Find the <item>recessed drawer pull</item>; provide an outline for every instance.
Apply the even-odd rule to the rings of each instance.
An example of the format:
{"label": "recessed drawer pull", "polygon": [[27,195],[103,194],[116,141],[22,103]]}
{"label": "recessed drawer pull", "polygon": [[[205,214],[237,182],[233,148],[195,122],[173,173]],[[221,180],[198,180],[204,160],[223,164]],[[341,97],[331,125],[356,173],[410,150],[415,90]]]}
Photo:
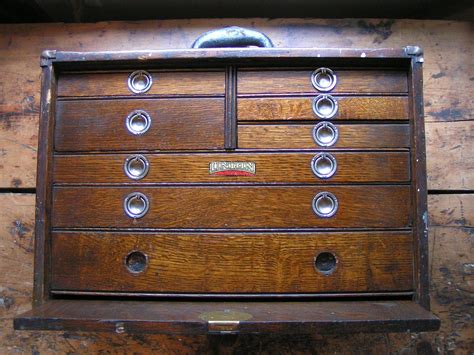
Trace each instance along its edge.
{"label": "recessed drawer pull", "polygon": [[128,271],[135,274],[143,272],[146,268],[148,264],[148,256],[144,253],[140,251],[131,251],[125,258],[125,265]]}
{"label": "recessed drawer pull", "polygon": [[325,119],[329,119],[335,116],[338,110],[338,103],[336,99],[330,95],[323,94],[318,96],[314,99],[312,108],[314,113],[320,118]]}
{"label": "recessed drawer pull", "polygon": [[314,266],[317,271],[327,276],[334,272],[337,266],[338,260],[335,254],[331,252],[322,252],[315,256],[314,261]]}
{"label": "recessed drawer pull", "polygon": [[325,179],[329,178],[335,174],[337,167],[337,163],[335,157],[328,153],[320,153],[313,158],[311,162],[311,168],[314,174],[321,179]]}
{"label": "recessed drawer pull", "polygon": [[141,155],[132,155],[127,157],[124,164],[124,170],[126,175],[130,178],[135,180],[139,180],[143,178],[147,175],[149,168],[149,163],[145,156]]}
{"label": "recessed drawer pull", "polygon": [[315,126],[313,130],[313,138],[316,143],[320,146],[324,147],[328,147],[333,145],[337,142],[338,136],[338,130],[336,126],[329,122],[321,122]]}
{"label": "recessed drawer pull", "polygon": [[127,130],[131,133],[135,135],[140,135],[145,133],[150,128],[151,124],[151,119],[150,115],[146,112],[142,110],[135,110],[128,115],[126,119],[126,124]]}
{"label": "recessed drawer pull", "polygon": [[140,218],[144,216],[147,212],[149,208],[149,201],[147,197],[143,194],[139,192],[133,192],[126,197],[124,201],[124,210],[127,215],[132,218]]}
{"label": "recessed drawer pull", "polygon": [[130,75],[128,79],[128,89],[134,93],[138,94],[147,92],[151,87],[152,85],[152,75],[147,72],[143,70],[137,70],[130,74]]}
{"label": "recessed drawer pull", "polygon": [[331,69],[326,68],[322,67],[323,68],[319,68],[312,73],[311,78],[312,85],[318,90],[323,92],[327,92],[331,90],[336,86],[337,82],[337,77]]}
{"label": "recessed drawer pull", "polygon": [[320,192],[314,197],[312,205],[313,210],[317,216],[321,217],[326,218],[332,217],[337,211],[338,207],[338,202],[336,197],[332,193],[326,192]]}

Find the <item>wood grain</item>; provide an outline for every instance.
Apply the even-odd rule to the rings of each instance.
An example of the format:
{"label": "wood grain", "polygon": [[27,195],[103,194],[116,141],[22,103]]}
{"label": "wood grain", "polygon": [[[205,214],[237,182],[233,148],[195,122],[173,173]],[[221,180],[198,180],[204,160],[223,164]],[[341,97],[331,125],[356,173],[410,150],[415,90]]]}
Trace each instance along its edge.
{"label": "wood grain", "polygon": [[[311,169],[311,161],[319,152],[309,153],[271,153],[249,154],[240,153],[230,154],[144,154],[149,163],[149,172],[143,179],[136,181],[127,177],[124,171],[124,162],[130,155],[121,154],[107,155],[55,155],[54,173],[55,183],[96,183],[109,184],[116,183],[125,184],[136,183],[141,184],[154,183],[220,183],[225,182],[248,183],[313,183],[352,182],[406,182],[410,180],[409,157],[409,152],[387,152],[381,153],[373,152],[349,153],[335,152],[331,153],[337,164],[336,172],[332,177],[325,179],[318,178]],[[231,176],[211,175],[209,171],[210,163],[215,161],[254,162],[256,167],[256,174],[245,176]]]}
{"label": "wood grain", "polygon": [[[301,93],[313,94],[319,91],[311,84],[311,76],[316,67],[312,69],[304,70],[292,69],[294,70],[264,70],[254,71],[242,69],[238,71],[238,95],[255,94],[278,94]],[[337,83],[334,89],[329,92],[338,93],[407,93],[407,76],[405,72],[401,71],[379,70],[348,70],[329,67],[333,71],[337,78]]]}
{"label": "wood grain", "polygon": [[355,149],[402,148],[406,148],[410,146],[409,137],[409,126],[404,124],[340,124],[336,123],[335,125],[338,131],[338,139],[334,145],[329,148],[320,147],[315,142],[313,136],[313,130],[315,126],[311,124],[277,125],[252,125],[240,124],[238,127],[238,147],[244,149],[316,149],[320,150],[327,149],[340,149],[351,148]]}
{"label": "wood grain", "polygon": [[[63,101],[58,102],[55,131],[55,149],[59,151],[134,150],[185,149],[215,149],[224,147],[224,99],[219,98],[195,99],[188,98],[184,99],[93,100]],[[141,135],[134,135],[128,132],[125,123],[126,117],[135,110],[144,110],[150,115],[151,125],[148,131]]]}
{"label": "wood grain", "polygon": [[[401,228],[408,227],[411,223],[409,198],[410,194],[409,186],[326,186],[320,187],[175,187],[148,188],[144,187],[128,188],[54,187],[52,222],[53,228],[85,227],[160,228],[327,228],[362,227]],[[150,203],[149,213],[139,219],[132,219],[125,215],[123,208],[124,197],[135,191],[143,192],[148,198]],[[322,218],[315,215],[312,209],[312,201],[316,194],[327,190],[335,195],[339,203],[339,209],[332,218]]]}
{"label": "wood grain", "polygon": [[131,68],[129,71],[117,73],[95,73],[73,74],[63,74],[58,81],[58,96],[62,97],[103,96],[108,96],[125,95],[145,97],[148,95],[223,95],[225,86],[225,75],[223,70],[213,72],[197,71],[186,71],[182,72],[178,71],[166,72],[149,70],[153,80],[151,88],[146,93],[140,94],[135,94],[129,90],[127,83],[129,75],[136,69]]}
{"label": "wood grain", "polygon": [[[285,120],[320,120],[313,111],[312,108],[314,97],[296,97],[278,98],[239,98],[237,102],[238,121]],[[334,96],[338,102],[339,108],[336,114],[332,119],[357,120],[408,120],[408,103],[406,97],[342,97]]]}
{"label": "wood grain", "polygon": [[[307,293],[330,292],[401,291],[412,290],[413,284],[412,236],[410,232],[397,232],[293,234],[138,234],[92,233],[53,233],[52,245],[54,255],[52,267],[52,289],[61,290],[185,293],[193,292],[204,293]],[[124,263],[126,256],[133,251],[139,251],[148,256],[148,264],[143,272],[136,274],[129,272]],[[329,275],[316,271],[313,259],[322,252],[332,252],[338,260],[335,270]]]}
{"label": "wood grain", "polygon": [[[107,22],[91,24],[44,24],[0,25],[0,58],[2,79],[0,84],[0,187],[34,188],[36,175],[36,156],[39,103],[40,73],[38,58],[42,50],[47,49],[92,51],[97,50],[111,50],[189,48],[198,35],[209,30],[230,25],[227,19],[196,19],[188,20],[125,22]],[[430,122],[439,122],[446,133],[455,132],[448,127],[453,120],[462,123],[472,119],[472,94],[474,81],[468,79],[472,76],[472,27],[469,22],[398,20],[393,21],[358,19],[331,20],[317,19],[234,19],[231,24],[259,29],[269,35],[278,47],[315,47],[314,38],[318,38],[317,46],[353,48],[400,48],[414,42],[424,48],[424,79],[425,117],[428,133],[434,131]],[[458,160],[469,156],[470,150],[457,143],[466,139],[458,135],[448,136],[441,133],[428,140],[429,184],[430,189],[471,189],[465,182],[467,162]],[[451,151],[439,147],[450,146],[460,146],[455,149],[457,162],[449,163],[454,172],[463,169],[459,174],[438,174],[440,165],[447,163],[440,155]]]}

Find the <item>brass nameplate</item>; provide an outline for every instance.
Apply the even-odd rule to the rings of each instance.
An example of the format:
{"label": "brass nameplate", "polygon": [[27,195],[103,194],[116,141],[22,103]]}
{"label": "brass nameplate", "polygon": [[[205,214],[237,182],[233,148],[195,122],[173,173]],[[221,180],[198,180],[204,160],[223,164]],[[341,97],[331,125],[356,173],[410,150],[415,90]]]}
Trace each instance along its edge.
{"label": "brass nameplate", "polygon": [[232,176],[252,176],[256,174],[256,163],[254,162],[222,161],[214,161],[209,164],[209,175]]}

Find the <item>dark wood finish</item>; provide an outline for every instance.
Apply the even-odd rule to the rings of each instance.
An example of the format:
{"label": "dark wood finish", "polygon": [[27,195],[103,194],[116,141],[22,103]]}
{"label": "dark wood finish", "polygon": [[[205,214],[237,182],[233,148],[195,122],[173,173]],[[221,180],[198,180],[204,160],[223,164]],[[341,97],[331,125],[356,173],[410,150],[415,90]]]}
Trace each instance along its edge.
{"label": "dark wood finish", "polygon": [[[52,249],[53,255],[51,288],[55,290],[70,290],[138,292],[203,293],[297,293],[392,291],[407,291],[413,288],[412,232],[400,232],[285,234],[166,234],[68,233],[53,233]],[[330,252],[337,256],[337,266],[330,276],[317,271],[314,264],[315,257],[322,252]],[[148,265],[142,273],[132,273],[126,268],[125,259],[131,251],[139,251],[148,256]]]}
{"label": "dark wood finish", "polygon": [[[98,183],[107,184],[118,183],[122,184],[193,183],[307,183],[324,184],[336,182],[358,182],[362,183],[373,182],[410,182],[409,152],[331,152],[337,163],[336,173],[332,177],[325,179],[318,178],[311,169],[311,161],[319,153],[315,151],[310,153],[265,153],[253,154],[249,153],[223,154],[148,154],[144,155],[149,163],[149,173],[142,179],[137,181],[128,178],[124,172],[124,161],[130,154],[56,155],[53,174],[55,183]],[[215,161],[252,162],[256,163],[256,174],[247,176],[228,176],[210,175],[209,170],[210,163]]]}
{"label": "dark wood finish", "polygon": [[415,239],[414,262],[416,269],[420,271],[415,275],[416,293],[415,299],[426,309],[430,310],[428,255],[428,220],[426,162],[425,137],[424,123],[423,98],[422,90],[423,86],[422,65],[414,57],[409,70],[410,110],[412,131],[416,133],[412,135],[412,170],[414,174],[412,181],[412,186],[418,193],[412,195],[412,203],[414,210],[414,223]]}
{"label": "dark wood finish", "polygon": [[153,83],[149,91],[143,94],[135,94],[129,90],[127,83],[129,75],[136,69],[132,69],[128,71],[113,73],[88,73],[62,74],[58,81],[58,96],[62,97],[66,96],[70,97],[75,96],[79,97],[84,96],[104,96],[127,95],[134,96],[161,95],[224,95],[225,79],[225,74],[223,70],[219,71],[206,72],[200,71],[186,71],[158,72],[151,70],[149,72],[153,78]]}
{"label": "dark wood finish", "polygon": [[33,306],[37,307],[42,304],[50,298],[49,288],[50,280],[49,266],[51,251],[50,237],[52,204],[52,191],[51,187],[53,178],[52,173],[53,157],[51,141],[53,137],[54,117],[56,97],[56,76],[54,68],[50,62],[46,61],[42,66],[41,89],[44,94],[41,98],[39,134],[38,139],[38,156],[36,198],[35,231],[34,270]]}
{"label": "dark wood finish", "polygon": [[238,147],[244,149],[300,149],[316,149],[320,150],[331,149],[344,149],[348,148],[357,149],[403,148],[410,148],[410,136],[409,125],[403,124],[349,124],[335,123],[339,136],[338,140],[332,147],[328,148],[321,147],[316,144],[312,136],[314,125],[310,124],[278,125],[252,125],[240,124],[238,127]]}
{"label": "dark wood finish", "polygon": [[[239,70],[238,75],[238,95],[273,94],[281,94],[300,93],[313,94],[318,91],[311,83],[311,75],[319,66],[315,66],[313,69],[301,70],[296,69],[292,70]],[[407,76],[406,71],[356,70],[339,69],[329,66],[337,76],[337,83],[335,87],[331,92],[338,93],[364,93],[368,94],[373,93],[407,93]]]}
{"label": "dark wood finish", "polygon": [[[238,111],[238,121],[283,120],[320,120],[313,111],[312,107],[314,96],[310,97],[244,98],[239,98],[237,103]],[[345,97],[335,96],[339,105],[338,111],[332,120],[340,119],[349,120],[408,120],[408,101],[406,97],[388,97],[384,96],[378,97]]]}
{"label": "dark wood finish", "polygon": [[31,330],[45,329],[64,331],[113,331],[122,326],[124,331],[132,333],[206,334],[210,331],[208,321],[201,318],[210,312],[224,313],[229,311],[237,316],[233,317],[238,320],[240,316],[245,319],[240,320],[233,332],[244,333],[266,332],[277,333],[318,333],[316,334],[373,332],[418,331],[437,330],[440,320],[418,305],[410,301],[320,302],[315,301],[293,302],[179,302],[172,301],[151,302],[96,300],[54,300],[15,319],[14,325],[16,329]]}
{"label": "dark wood finish", "polygon": [[[134,228],[315,228],[375,227],[382,228],[404,228],[411,225],[410,208],[410,186],[368,186],[283,187],[157,187],[115,188],[73,187],[54,187],[54,209],[52,217],[52,225],[56,228],[109,228],[113,227]],[[132,219],[125,215],[123,208],[123,200],[130,192],[140,191],[150,199],[150,209],[145,216],[139,219]],[[339,202],[339,210],[332,218],[322,218],[315,215],[311,207],[312,201],[316,194],[323,191],[333,192]]]}
{"label": "dark wood finish", "polygon": [[226,69],[226,98],[225,105],[226,103],[225,111],[226,115],[225,124],[225,149],[235,149],[237,146],[237,125],[236,102],[237,80],[237,71],[235,66],[228,66]]}
{"label": "dark wood finish", "polygon": [[[184,149],[213,149],[224,148],[224,98],[219,98],[185,98],[181,99],[91,100],[62,101],[58,102],[57,107],[55,134],[55,150],[60,151],[131,150]],[[127,116],[133,111],[138,109],[146,111],[151,116],[151,125],[149,130],[141,135],[134,135],[128,132],[125,124]]]}

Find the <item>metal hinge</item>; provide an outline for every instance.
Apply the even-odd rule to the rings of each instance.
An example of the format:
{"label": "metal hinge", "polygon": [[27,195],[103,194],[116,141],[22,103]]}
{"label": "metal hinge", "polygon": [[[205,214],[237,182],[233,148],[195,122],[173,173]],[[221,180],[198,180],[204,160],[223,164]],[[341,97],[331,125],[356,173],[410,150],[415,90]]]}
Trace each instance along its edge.
{"label": "metal hinge", "polygon": [[423,50],[421,47],[417,46],[407,46],[403,49],[405,49],[405,54],[414,57],[416,62],[419,63],[424,63]]}

